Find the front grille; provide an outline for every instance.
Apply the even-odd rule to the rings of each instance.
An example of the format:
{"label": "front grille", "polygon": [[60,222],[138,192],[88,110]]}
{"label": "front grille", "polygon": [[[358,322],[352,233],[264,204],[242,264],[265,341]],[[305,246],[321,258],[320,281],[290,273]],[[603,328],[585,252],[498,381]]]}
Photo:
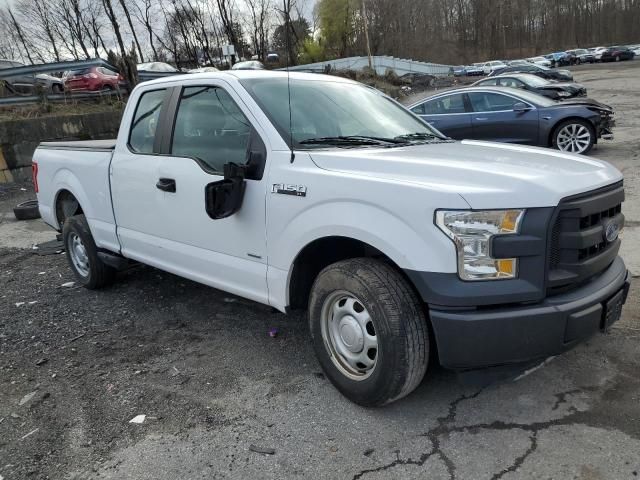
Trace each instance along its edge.
{"label": "front grille", "polygon": [[607,241],[604,232],[608,223],[615,222],[621,229],[625,219],[621,211],[621,205],[624,199],[624,191],[621,182],[595,191],[564,199],[558,207],[549,240],[547,287],[548,294],[564,292],[583,283],[607,268],[616,257],[620,246],[620,240]]}

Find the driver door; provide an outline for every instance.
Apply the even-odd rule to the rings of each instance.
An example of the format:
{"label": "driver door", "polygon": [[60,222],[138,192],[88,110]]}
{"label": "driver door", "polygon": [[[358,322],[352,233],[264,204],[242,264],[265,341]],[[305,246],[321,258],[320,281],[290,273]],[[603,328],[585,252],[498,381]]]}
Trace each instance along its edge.
{"label": "driver door", "polygon": [[517,112],[513,109],[515,104],[522,103],[521,99],[500,93],[490,92],[469,92],[468,96],[474,112],[471,117],[473,136],[470,138],[510,143],[529,144],[536,145],[538,141],[538,110],[533,107],[528,111]]}
{"label": "driver door", "polygon": [[[154,169],[147,172],[144,189],[136,200],[148,205],[142,219],[129,228],[145,229],[130,235],[133,239],[121,238],[123,251],[127,255],[176,274],[264,303],[268,303],[266,276],[267,265],[265,223],[266,181],[263,176],[267,150],[260,134],[254,127],[257,123],[233,90],[223,82],[173,88],[165,118],[175,119],[169,129],[161,137],[160,155],[154,157]],[[243,200],[240,210],[228,217],[214,220],[207,212],[205,193],[207,185],[222,180],[224,167],[229,161],[242,166],[251,163],[251,170],[247,175]],[[122,212],[129,206],[120,204],[115,210]],[[147,200],[146,194],[154,197]]]}

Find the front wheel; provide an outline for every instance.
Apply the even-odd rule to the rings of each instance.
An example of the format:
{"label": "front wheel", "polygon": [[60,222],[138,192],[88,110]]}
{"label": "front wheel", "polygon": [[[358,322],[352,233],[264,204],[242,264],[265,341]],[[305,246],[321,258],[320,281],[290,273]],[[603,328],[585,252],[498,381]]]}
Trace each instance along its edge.
{"label": "front wheel", "polygon": [[63,228],[63,241],[69,265],[74,273],[78,282],[87,289],[97,289],[112,283],[116,273],[115,269],[105,264],[99,257],[97,248],[84,215],[75,215],[66,219]]}
{"label": "front wheel", "polygon": [[573,119],[563,122],[557,126],[553,135],[553,147],[559,150],[571,153],[586,154],[591,150],[595,142],[595,132],[593,126],[586,121],[578,119]]}
{"label": "front wheel", "polygon": [[422,304],[408,283],[396,269],[383,262],[368,258],[357,258],[337,262],[325,268],[315,280],[309,300],[309,323],[315,351],[321,366],[328,378],[339,391],[350,400],[363,406],[380,406],[406,396],[418,386],[426,372],[429,354],[429,341],[426,316]]}

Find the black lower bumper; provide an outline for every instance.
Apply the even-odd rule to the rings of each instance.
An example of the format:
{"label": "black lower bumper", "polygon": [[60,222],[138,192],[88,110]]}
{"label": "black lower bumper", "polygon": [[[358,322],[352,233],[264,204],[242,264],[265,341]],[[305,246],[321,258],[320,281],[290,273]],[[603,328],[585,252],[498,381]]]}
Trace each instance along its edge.
{"label": "black lower bumper", "polygon": [[518,363],[526,363],[562,353],[596,333],[605,329],[618,319],[621,306],[625,302],[629,286],[627,270],[621,258],[617,257],[608,269],[592,281],[571,292],[550,297],[537,304],[467,310],[446,309],[440,306],[430,306],[430,316],[435,336],[440,362],[445,368],[460,369],[472,369]]}

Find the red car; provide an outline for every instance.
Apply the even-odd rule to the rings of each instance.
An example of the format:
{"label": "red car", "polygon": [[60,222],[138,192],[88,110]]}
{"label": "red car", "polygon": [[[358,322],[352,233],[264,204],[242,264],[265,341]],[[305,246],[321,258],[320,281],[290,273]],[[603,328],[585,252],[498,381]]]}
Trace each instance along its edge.
{"label": "red car", "polygon": [[65,72],[63,78],[65,91],[89,91],[112,90],[117,90],[119,85],[120,78],[118,73],[104,67],[94,67],[96,66]]}

